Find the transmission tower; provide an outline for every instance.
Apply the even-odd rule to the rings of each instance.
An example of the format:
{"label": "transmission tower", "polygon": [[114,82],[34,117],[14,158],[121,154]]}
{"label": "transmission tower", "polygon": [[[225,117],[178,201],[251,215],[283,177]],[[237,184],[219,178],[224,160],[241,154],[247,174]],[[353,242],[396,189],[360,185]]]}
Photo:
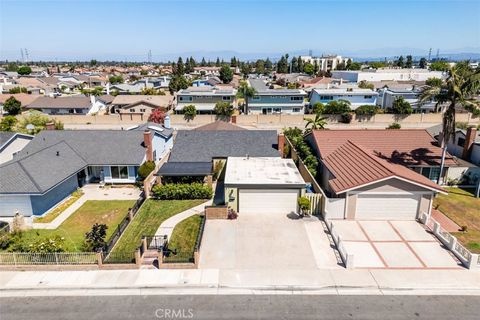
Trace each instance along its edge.
{"label": "transmission tower", "polygon": [[25,62],[25,59],[23,49],[21,48],[20,50],[21,54],[22,62]]}
{"label": "transmission tower", "polygon": [[431,59],[432,48],[430,48],[429,51],[428,57],[428,61],[432,60]]}
{"label": "transmission tower", "polygon": [[26,58],[25,62],[29,62],[29,54],[27,48],[24,49],[25,53],[25,58]]}

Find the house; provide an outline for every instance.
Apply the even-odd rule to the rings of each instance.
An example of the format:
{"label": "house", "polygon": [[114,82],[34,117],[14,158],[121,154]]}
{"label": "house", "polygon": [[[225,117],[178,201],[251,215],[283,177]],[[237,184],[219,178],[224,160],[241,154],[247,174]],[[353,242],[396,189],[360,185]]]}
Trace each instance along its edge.
{"label": "house", "polygon": [[173,97],[169,94],[164,95],[119,95],[114,98],[111,104],[112,108],[110,109],[111,113],[118,113],[121,115],[137,114],[142,115],[142,118],[147,119],[153,110],[159,108],[165,111],[169,110],[173,101]]}
{"label": "house", "polygon": [[351,82],[356,82],[358,83],[362,81],[372,82],[385,81],[421,81],[423,82],[430,78],[438,78],[443,79],[446,75],[440,71],[431,71],[427,69],[366,69],[368,70],[354,71],[331,71],[332,78],[337,79],[342,79]]}
{"label": "house", "polygon": [[246,156],[255,157],[279,157],[277,132],[273,130],[213,130],[209,131],[199,130],[179,130],[176,136],[175,141],[168,160],[159,170],[157,174],[160,177],[176,177],[193,176],[205,178],[211,182],[213,172],[215,167],[220,163],[224,163],[228,157],[242,157]]}
{"label": "house", "polygon": [[22,107],[27,107],[34,101],[39,97],[36,95],[32,95],[24,93],[19,93],[17,94],[0,94],[0,114],[3,114],[3,106],[6,100],[10,98],[10,97],[14,97],[16,99],[21,102]]}
{"label": "house", "polygon": [[[439,176],[442,151],[426,130],[317,130],[306,136],[320,162],[317,180],[327,196],[325,200],[325,210],[327,217],[341,219],[389,220],[414,220],[422,213],[430,214],[434,197],[439,193],[446,193],[441,187],[434,182]],[[447,172],[458,165],[454,158],[447,154],[443,177],[447,177]]]}
{"label": "house", "polygon": [[75,96],[55,97],[49,97],[45,96],[39,97],[28,106],[27,109],[32,109],[40,111],[44,113],[53,115],[76,114],[85,115],[92,112],[91,111],[94,103],[93,103],[92,99],[83,95],[79,95]]}
{"label": "house", "polygon": [[267,87],[264,81],[260,79],[251,79],[247,81],[256,91],[254,97],[248,98],[248,110],[246,110],[246,114],[304,114],[304,100],[306,96],[306,91],[299,89],[271,89]]}
{"label": "house", "polygon": [[[127,131],[103,130],[45,130],[40,132],[30,143],[14,156],[12,160],[0,165],[0,175],[2,179],[0,186],[0,216],[13,216],[17,211],[25,216],[42,215],[70,195],[73,191],[87,183],[101,182],[111,184],[130,184],[136,182],[139,165],[149,160],[159,159],[164,150],[157,150],[157,139],[165,139],[165,144],[172,139],[172,129],[157,127],[145,130],[143,127]],[[156,134],[160,131],[163,136]]]}
{"label": "house", "polygon": [[285,214],[298,212],[298,197],[305,193],[306,184],[292,159],[283,159],[279,157],[256,157],[245,156],[241,157],[227,157],[224,182],[224,203],[230,208],[240,213],[272,213]]}
{"label": "house", "polygon": [[313,89],[310,94],[310,103],[312,106],[316,103],[320,102],[325,104],[332,101],[343,100],[349,101],[353,110],[363,105],[373,105],[373,106],[377,104],[378,93],[370,89],[366,89],[350,87],[328,87],[324,89],[317,88]]}
{"label": "house", "polygon": [[345,63],[350,59],[337,55],[323,55],[320,57],[314,57],[310,55],[306,55],[308,56],[301,56],[300,59],[301,59],[303,63],[310,63],[313,65],[317,65],[320,71],[324,71],[335,70],[339,64],[343,63],[347,64]]}
{"label": "house", "polygon": [[0,132],[0,164],[4,163],[8,161],[12,160],[14,154],[15,154],[24,148],[33,138],[33,136],[25,134],[14,132]]}
{"label": "house", "polygon": [[248,130],[236,125],[229,122],[219,120],[208,124],[198,127],[192,130],[201,131],[220,131],[218,130],[225,131],[241,131]]}
{"label": "house", "polygon": [[176,93],[176,101],[175,112],[182,113],[185,106],[190,105],[194,105],[198,113],[211,114],[214,112],[215,105],[219,102],[228,102],[233,105],[235,104],[236,90],[230,87],[222,87],[200,86],[198,87],[191,87],[181,90]]}
{"label": "house", "polygon": [[420,96],[422,92],[422,88],[413,86],[407,89],[397,89],[386,87],[377,90],[378,94],[377,104],[380,108],[385,109],[392,108],[393,102],[397,99],[401,97],[405,99],[405,101],[409,102],[413,109],[418,112],[434,112],[437,104],[433,101],[421,104],[419,101]]}

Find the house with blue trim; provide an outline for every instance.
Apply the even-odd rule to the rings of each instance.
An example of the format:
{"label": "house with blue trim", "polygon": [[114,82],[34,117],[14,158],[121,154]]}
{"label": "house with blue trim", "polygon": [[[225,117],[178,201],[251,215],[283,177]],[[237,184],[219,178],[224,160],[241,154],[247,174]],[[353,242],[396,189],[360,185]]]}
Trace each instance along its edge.
{"label": "house with blue trim", "polygon": [[248,99],[248,110],[246,110],[246,114],[303,114],[305,105],[304,100],[307,95],[305,91],[300,89],[271,89],[260,79],[250,79],[249,83],[255,90],[255,95]]}
{"label": "house with blue trim", "polygon": [[326,88],[316,88],[311,91],[310,96],[310,103],[312,106],[316,103],[320,102],[321,103],[326,104],[332,101],[344,100],[349,101],[353,110],[363,105],[370,105],[374,106],[377,104],[378,92],[374,91],[370,89],[366,89],[354,87],[328,87]]}
{"label": "house with blue trim", "polygon": [[63,200],[78,188],[88,183],[123,184],[134,184],[137,180],[139,167],[146,161],[159,161],[167,154],[173,144],[173,132],[171,128],[152,123],[148,123],[128,130],[46,130],[39,133],[30,143],[14,156],[12,160],[0,165],[0,216],[6,217],[13,216],[18,212],[25,216],[39,216],[44,214]]}

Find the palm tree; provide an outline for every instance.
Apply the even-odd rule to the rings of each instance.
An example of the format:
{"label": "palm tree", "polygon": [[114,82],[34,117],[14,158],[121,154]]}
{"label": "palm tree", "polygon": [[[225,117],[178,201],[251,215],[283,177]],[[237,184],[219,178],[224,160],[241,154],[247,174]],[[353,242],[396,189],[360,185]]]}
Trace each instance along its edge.
{"label": "palm tree", "polygon": [[317,130],[324,129],[327,123],[326,119],[328,118],[326,117],[321,117],[323,116],[319,113],[317,113],[314,119],[309,118],[305,118],[306,122],[305,129],[306,127],[305,133],[309,133],[314,130]]}
{"label": "palm tree", "polygon": [[247,81],[242,81],[240,84],[239,89],[237,93],[237,97],[239,98],[243,98],[245,102],[245,114],[248,114],[248,102],[249,98],[253,98],[255,96],[256,92],[256,91],[253,87],[249,86]]}
{"label": "palm tree", "polygon": [[438,105],[447,104],[446,109],[443,115],[443,124],[440,144],[442,148],[442,156],[440,170],[440,174],[436,183],[440,184],[441,178],[443,171],[448,142],[455,137],[455,109],[456,105],[462,105],[468,110],[474,112],[478,112],[480,105],[480,101],[476,100],[475,96],[478,92],[480,88],[480,69],[474,70],[470,67],[467,61],[459,63],[448,70],[448,76],[441,86],[426,86],[422,92],[420,98],[420,104],[430,101],[435,100]]}

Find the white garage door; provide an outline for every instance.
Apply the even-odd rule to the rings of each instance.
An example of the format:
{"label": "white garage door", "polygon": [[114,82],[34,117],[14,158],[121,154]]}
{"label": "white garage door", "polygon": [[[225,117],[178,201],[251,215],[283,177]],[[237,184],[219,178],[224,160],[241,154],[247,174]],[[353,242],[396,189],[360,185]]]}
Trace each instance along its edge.
{"label": "white garage door", "polygon": [[264,190],[258,189],[240,189],[239,200],[239,212],[266,213],[280,213],[287,214],[291,212],[297,212],[297,201],[299,190],[297,189],[268,189]]}
{"label": "white garage door", "polygon": [[370,219],[375,220],[413,220],[416,218],[418,210],[420,196],[411,194],[412,195],[375,195],[359,194],[357,198],[356,211],[355,219],[361,219],[366,220]]}

